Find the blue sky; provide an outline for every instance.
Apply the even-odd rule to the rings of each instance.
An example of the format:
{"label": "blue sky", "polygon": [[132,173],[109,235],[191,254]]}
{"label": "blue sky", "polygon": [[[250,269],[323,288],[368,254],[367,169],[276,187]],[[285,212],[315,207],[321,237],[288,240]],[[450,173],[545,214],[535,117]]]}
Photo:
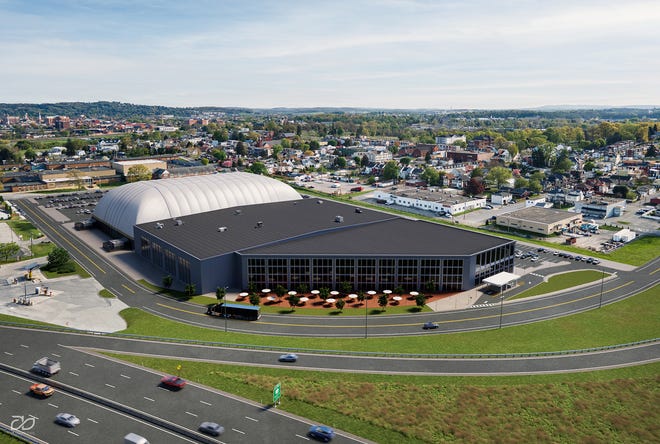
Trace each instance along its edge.
{"label": "blue sky", "polygon": [[517,108],[550,105],[660,105],[660,1],[654,0],[508,0],[385,0],[279,1],[59,0],[0,0],[0,103],[110,100],[153,105],[275,107],[349,106],[387,108]]}

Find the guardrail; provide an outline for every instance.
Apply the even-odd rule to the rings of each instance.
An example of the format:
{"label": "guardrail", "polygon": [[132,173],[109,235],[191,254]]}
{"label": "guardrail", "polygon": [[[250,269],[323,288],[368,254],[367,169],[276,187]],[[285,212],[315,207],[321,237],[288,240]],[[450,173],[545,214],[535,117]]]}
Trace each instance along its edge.
{"label": "guardrail", "polygon": [[102,336],[153,341],[200,345],[204,346],[280,352],[338,355],[343,355],[365,357],[376,357],[418,359],[487,359],[545,357],[591,353],[603,351],[627,348],[635,346],[660,342],[660,338],[655,338],[620,344],[582,349],[575,349],[555,351],[545,351],[521,353],[500,353],[446,354],[401,353],[313,349],[270,346],[253,344],[242,344],[175,338],[169,338],[120,333],[110,333],[78,330],[64,327],[7,322],[1,321],[0,325],[23,328],[71,333],[96,336]]}

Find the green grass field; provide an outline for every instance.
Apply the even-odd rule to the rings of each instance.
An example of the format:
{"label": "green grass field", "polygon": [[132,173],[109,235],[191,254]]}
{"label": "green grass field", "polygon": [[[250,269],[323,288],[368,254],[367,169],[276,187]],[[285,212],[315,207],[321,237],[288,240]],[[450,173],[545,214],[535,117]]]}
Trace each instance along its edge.
{"label": "green grass field", "polygon": [[552,292],[574,287],[584,284],[600,280],[604,277],[609,276],[609,274],[594,270],[581,270],[579,271],[563,273],[558,275],[552,276],[547,281],[533,287],[528,290],[506,299],[511,300],[540,295],[547,294]]}
{"label": "green grass field", "polygon": [[267,405],[272,401],[272,386],[281,382],[282,400],[278,408],[355,434],[380,443],[498,442],[503,443],[540,442],[656,442],[660,439],[659,384],[660,364],[596,372],[534,376],[490,377],[437,377],[342,373],[296,370],[294,365],[285,369],[246,367],[132,356],[113,355],[119,358],[166,373],[175,373],[178,365],[182,366],[180,373],[182,377]]}
{"label": "green grass field", "polygon": [[[461,354],[466,353],[519,353],[588,348],[618,344],[660,337],[660,304],[656,303],[658,286],[630,298],[592,311],[547,321],[493,330],[447,334],[423,334],[420,326],[420,336],[377,338],[333,338],[275,337],[227,332],[186,325],[157,317],[135,308],[124,309],[121,313],[129,326],[124,332],[133,334],[240,344],[254,344],[286,348],[428,354],[441,353]],[[440,323],[440,329],[450,327],[452,322]],[[397,322],[405,323],[407,318],[403,317]],[[220,319],[217,326],[222,327]],[[596,291],[594,298],[599,297]]]}

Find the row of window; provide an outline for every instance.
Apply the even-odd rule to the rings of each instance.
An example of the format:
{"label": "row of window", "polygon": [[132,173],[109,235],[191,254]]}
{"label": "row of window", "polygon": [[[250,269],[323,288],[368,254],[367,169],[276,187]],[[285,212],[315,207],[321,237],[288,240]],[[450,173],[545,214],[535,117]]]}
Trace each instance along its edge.
{"label": "row of window", "polygon": [[260,287],[272,287],[281,285],[292,290],[303,284],[312,289],[325,287],[335,289],[347,285],[354,290],[378,290],[402,286],[405,290],[444,291],[452,291],[461,290],[463,283],[464,261],[459,259],[366,258],[362,259],[345,258],[247,258],[247,282]]}

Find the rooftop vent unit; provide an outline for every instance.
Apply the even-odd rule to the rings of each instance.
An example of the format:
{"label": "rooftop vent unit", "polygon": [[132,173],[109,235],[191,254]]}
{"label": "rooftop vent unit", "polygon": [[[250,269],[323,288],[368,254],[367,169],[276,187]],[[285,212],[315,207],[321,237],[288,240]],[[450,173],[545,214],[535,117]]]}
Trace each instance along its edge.
{"label": "rooftop vent unit", "polygon": [[334,220],[337,223],[342,223],[344,220],[343,216],[337,215]]}
{"label": "rooftop vent unit", "polygon": [[164,224],[159,222],[155,224],[156,228],[159,229],[160,229],[164,228]]}
{"label": "rooftop vent unit", "polygon": [[254,228],[259,228],[263,227],[263,221],[259,221],[256,223],[256,227]]}
{"label": "rooftop vent unit", "polygon": [[175,226],[179,226],[183,225],[183,221],[180,219],[176,219],[175,222]]}
{"label": "rooftop vent unit", "polygon": [[223,227],[218,227],[218,232],[226,232],[228,228],[225,226],[221,226]]}

